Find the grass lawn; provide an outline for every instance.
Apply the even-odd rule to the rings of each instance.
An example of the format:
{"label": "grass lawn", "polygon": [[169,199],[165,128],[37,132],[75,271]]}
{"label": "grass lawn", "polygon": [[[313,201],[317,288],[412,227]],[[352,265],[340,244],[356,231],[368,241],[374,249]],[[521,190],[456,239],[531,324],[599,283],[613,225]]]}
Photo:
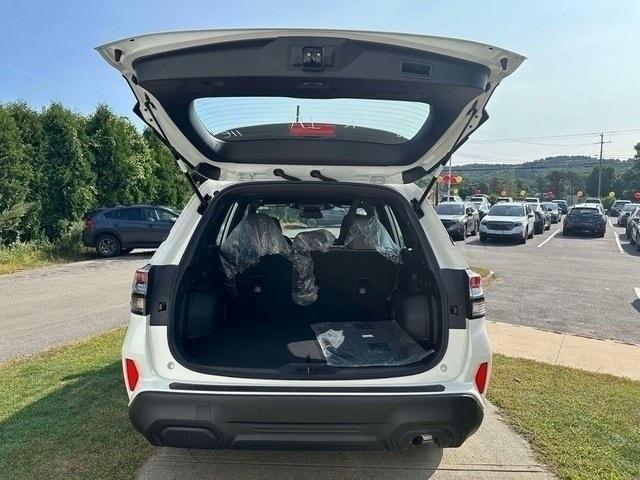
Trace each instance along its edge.
{"label": "grass lawn", "polygon": [[120,351],[124,330],[118,329],[80,343],[53,350],[33,357],[10,362],[0,365],[0,479],[117,479],[132,478],[135,471],[151,453],[152,448],[130,425],[120,363]]}
{"label": "grass lawn", "polygon": [[[0,365],[0,479],[117,479],[132,478],[136,470],[152,454],[152,447],[130,426],[120,364],[120,349],[124,329],[118,329],[75,344]],[[640,383],[609,376],[496,355],[488,397],[501,409],[506,419],[531,442],[543,461],[563,479],[595,479],[640,478]]]}
{"label": "grass lawn", "polygon": [[489,269],[483,267],[475,266],[470,266],[469,268],[476,273],[483,277],[483,278],[488,276],[491,272]]}
{"label": "grass lawn", "polygon": [[531,442],[545,464],[549,465],[559,477],[569,479],[640,479],[640,383],[607,375],[590,373],[574,369],[496,355],[488,395],[491,401],[500,408],[508,421]]}
{"label": "grass lawn", "polygon": [[7,247],[0,247],[0,274],[13,273],[17,271],[44,266],[52,264],[83,260],[96,257],[89,249],[76,252],[67,252],[61,253],[60,250],[52,246],[42,246],[34,244],[20,244]]}

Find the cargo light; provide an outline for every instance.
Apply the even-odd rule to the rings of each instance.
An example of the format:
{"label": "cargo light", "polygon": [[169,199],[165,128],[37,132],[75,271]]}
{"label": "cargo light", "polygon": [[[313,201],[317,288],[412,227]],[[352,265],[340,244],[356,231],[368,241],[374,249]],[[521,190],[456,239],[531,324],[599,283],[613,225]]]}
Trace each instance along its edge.
{"label": "cargo light", "polygon": [[487,385],[489,369],[489,365],[488,362],[482,362],[479,366],[475,376],[475,383],[478,390],[480,394],[486,393],[485,392]]}
{"label": "cargo light", "polygon": [[133,391],[137,385],[139,378],[139,373],[135,363],[132,359],[127,358],[125,361],[125,379],[126,385],[129,391]]}
{"label": "cargo light", "polygon": [[135,271],[132,288],[131,303],[130,302],[131,309],[131,313],[142,315],[147,315],[147,301],[146,303],[149,281],[149,276],[151,265],[147,265]]}
{"label": "cargo light", "polygon": [[484,317],[486,313],[486,307],[483,288],[482,287],[482,277],[478,274],[469,270],[467,271],[468,279],[468,318],[473,319]]}

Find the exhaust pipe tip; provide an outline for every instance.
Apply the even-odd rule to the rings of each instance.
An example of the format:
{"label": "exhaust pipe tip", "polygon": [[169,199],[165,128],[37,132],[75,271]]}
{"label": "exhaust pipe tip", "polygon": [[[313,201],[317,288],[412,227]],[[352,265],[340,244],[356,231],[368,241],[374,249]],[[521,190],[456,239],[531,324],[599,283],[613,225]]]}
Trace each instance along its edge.
{"label": "exhaust pipe tip", "polygon": [[429,434],[423,434],[415,436],[411,439],[410,445],[417,446],[428,446],[433,444],[433,436]]}

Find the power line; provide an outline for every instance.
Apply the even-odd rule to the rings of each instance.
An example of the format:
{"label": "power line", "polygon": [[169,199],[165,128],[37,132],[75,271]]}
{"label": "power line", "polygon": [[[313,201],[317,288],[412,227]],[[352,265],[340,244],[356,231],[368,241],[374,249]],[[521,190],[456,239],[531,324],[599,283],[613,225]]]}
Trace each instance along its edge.
{"label": "power line", "polygon": [[470,140],[468,144],[493,143],[514,142],[527,143],[545,146],[580,146],[584,144],[550,144],[538,142],[529,142],[532,140],[538,140],[585,137],[602,134],[609,135],[624,135],[634,133],[640,133],[640,129],[626,129],[624,130],[614,130],[599,132],[588,132],[569,134],[541,136],[522,137],[518,138],[512,137],[507,137],[490,132],[484,132],[499,138],[494,139],[486,139]]}

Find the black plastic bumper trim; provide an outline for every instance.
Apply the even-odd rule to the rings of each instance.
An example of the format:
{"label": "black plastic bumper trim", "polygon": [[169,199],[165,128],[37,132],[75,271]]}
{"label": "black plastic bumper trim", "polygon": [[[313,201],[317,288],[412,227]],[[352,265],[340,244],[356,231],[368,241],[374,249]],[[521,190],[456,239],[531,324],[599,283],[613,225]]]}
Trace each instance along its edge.
{"label": "black plastic bumper trim", "polygon": [[169,388],[173,390],[234,392],[255,392],[257,393],[270,392],[332,393],[426,393],[443,392],[446,388],[442,385],[411,386],[395,387],[314,387],[254,386],[249,386],[211,385],[193,384],[174,382],[169,385]]}
{"label": "black plastic bumper trim", "polygon": [[441,447],[458,447],[477,430],[483,419],[483,407],[476,397],[470,394],[382,395],[281,395],[213,394],[147,391],[139,393],[128,407],[132,425],[154,445],[180,448],[322,450],[332,449],[403,450],[408,448],[415,437],[430,434]]}

